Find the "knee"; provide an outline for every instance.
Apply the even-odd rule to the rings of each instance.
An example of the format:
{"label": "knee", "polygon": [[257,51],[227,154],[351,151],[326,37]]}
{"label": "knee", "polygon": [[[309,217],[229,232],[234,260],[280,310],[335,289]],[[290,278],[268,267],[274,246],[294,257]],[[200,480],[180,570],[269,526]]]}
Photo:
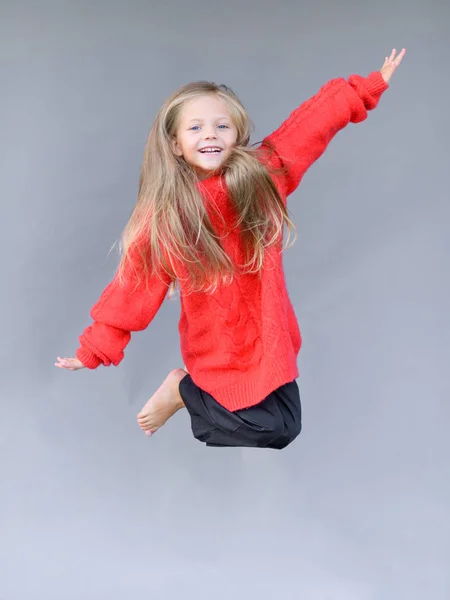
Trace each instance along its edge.
{"label": "knee", "polygon": [[299,417],[295,419],[289,428],[288,432],[288,436],[291,442],[298,437],[301,432],[302,428],[302,423],[300,415]]}
{"label": "knee", "polygon": [[302,411],[301,404],[299,399],[297,406],[296,404],[296,409],[293,413],[293,417],[289,424],[287,428],[288,430],[288,437],[291,442],[298,437],[301,432],[302,428]]}
{"label": "knee", "polygon": [[284,429],[280,437],[275,440],[274,446],[278,449],[284,449],[294,441],[299,435],[302,429],[302,424],[300,416],[296,416],[296,418],[288,423],[284,423]]}
{"label": "knee", "polygon": [[266,422],[259,430],[257,434],[257,446],[262,447],[270,447],[279,440],[285,436],[286,430],[286,425],[283,419],[281,413],[277,415],[273,415],[270,423]]}
{"label": "knee", "polygon": [[291,418],[286,425],[286,432],[288,440],[288,443],[290,443],[298,437],[301,432],[302,428],[302,408],[299,393],[297,399],[296,397],[296,402],[292,404],[291,409]]}

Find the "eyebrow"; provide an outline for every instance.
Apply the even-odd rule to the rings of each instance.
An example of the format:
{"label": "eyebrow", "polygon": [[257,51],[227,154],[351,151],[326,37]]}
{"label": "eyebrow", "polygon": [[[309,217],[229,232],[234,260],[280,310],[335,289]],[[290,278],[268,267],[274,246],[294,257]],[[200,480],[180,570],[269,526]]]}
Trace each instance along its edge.
{"label": "eyebrow", "polygon": [[[200,121],[200,122],[204,120],[203,118],[197,117],[189,120],[188,123],[191,123],[195,121]],[[215,120],[231,120],[230,117],[226,116],[220,116]]]}

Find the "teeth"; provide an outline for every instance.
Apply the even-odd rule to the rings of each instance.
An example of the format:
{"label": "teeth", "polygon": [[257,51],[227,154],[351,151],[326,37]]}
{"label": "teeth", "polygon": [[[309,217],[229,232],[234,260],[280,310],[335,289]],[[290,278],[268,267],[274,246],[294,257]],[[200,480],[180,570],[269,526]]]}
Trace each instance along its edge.
{"label": "teeth", "polygon": [[222,150],[218,149],[203,149],[199,152],[206,153],[218,153]]}

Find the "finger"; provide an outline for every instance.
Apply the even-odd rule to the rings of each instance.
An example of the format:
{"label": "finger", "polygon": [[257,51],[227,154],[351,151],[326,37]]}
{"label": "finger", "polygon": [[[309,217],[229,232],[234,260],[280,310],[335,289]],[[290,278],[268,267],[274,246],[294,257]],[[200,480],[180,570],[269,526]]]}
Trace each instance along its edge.
{"label": "finger", "polygon": [[406,50],[407,49],[403,48],[399,55],[397,57],[395,61],[396,65],[398,66],[401,62],[406,52]]}
{"label": "finger", "polygon": [[81,368],[81,365],[78,359],[68,359],[65,364],[66,364],[70,367],[76,370]]}

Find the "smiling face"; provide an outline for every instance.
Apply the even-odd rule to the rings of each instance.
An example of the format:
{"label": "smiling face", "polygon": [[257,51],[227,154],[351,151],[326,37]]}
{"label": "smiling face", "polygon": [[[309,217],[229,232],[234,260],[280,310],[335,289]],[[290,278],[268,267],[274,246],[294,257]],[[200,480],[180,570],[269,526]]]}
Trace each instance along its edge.
{"label": "smiling face", "polygon": [[186,102],[180,113],[176,137],[174,141],[174,152],[181,157],[196,170],[200,180],[209,176],[221,166],[230,154],[237,139],[237,129],[233,121],[229,110],[225,102],[213,94],[206,94],[193,99]]}

